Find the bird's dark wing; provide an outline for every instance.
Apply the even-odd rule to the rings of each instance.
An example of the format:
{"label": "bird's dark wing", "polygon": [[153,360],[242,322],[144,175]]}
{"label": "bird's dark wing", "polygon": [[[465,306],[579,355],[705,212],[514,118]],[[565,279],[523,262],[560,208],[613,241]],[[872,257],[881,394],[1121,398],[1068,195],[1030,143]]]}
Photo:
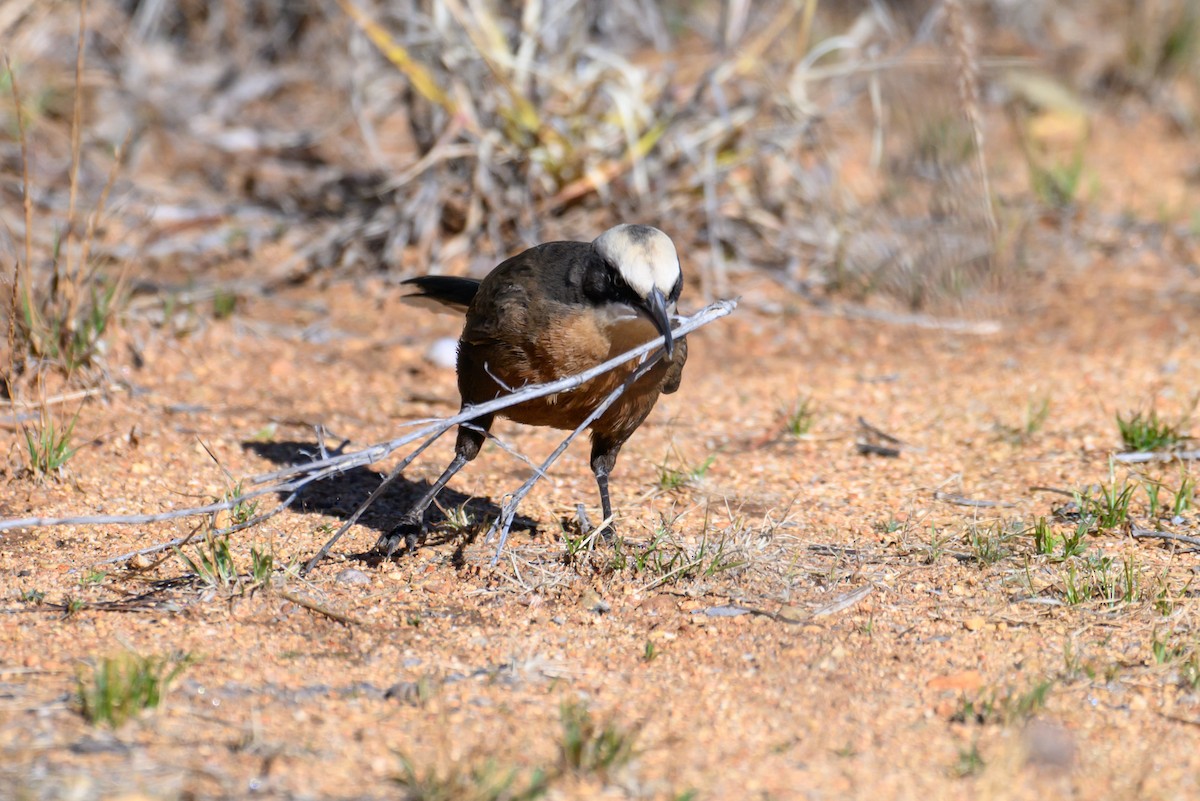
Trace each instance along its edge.
{"label": "bird's dark wing", "polygon": [[447,310],[465,314],[480,287],[480,280],[450,276],[423,276],[404,281],[403,284],[415,286],[419,291],[405,296],[404,301],[432,307],[436,310]]}

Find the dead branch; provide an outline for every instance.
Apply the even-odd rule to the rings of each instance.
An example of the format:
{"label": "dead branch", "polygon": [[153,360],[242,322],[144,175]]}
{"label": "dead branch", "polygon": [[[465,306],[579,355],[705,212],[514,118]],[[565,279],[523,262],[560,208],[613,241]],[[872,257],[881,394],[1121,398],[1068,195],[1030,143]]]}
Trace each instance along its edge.
{"label": "dead branch", "polygon": [[645,361],[605,398],[580,425],[569,434],[533,474],[512,496],[503,506],[500,515],[489,530],[486,541],[490,542],[499,531],[499,540],[492,562],[493,566],[498,562],[520,503],[537,482],[545,476],[546,472],[567,448],[576,437],[602,415],[623,393],[626,389],[638,380],[657,364],[663,354],[661,350]]}
{"label": "dead branch", "polygon": [[297,605],[346,625],[363,626],[362,622],[355,618],[307,597],[282,588],[278,594],[286,600]]}
{"label": "dead branch", "polygon": [[948,493],[941,491],[934,492],[934,499],[961,506],[979,508],[1013,507],[1017,505],[1011,502],[976,499],[971,499],[956,493]]}
{"label": "dead branch", "polygon": [[1131,536],[1135,539],[1159,539],[1185,543],[1191,545],[1200,546],[1200,537],[1196,537],[1160,531],[1145,529],[1135,526],[1131,529]]}
{"label": "dead branch", "polygon": [[[661,336],[582,373],[552,382],[523,388],[516,392],[486,403],[464,409],[454,416],[433,421],[408,435],[355,452],[330,456],[252,477],[246,482],[254,488],[227,499],[200,506],[158,513],[130,515],[94,515],[0,519],[0,532],[11,529],[69,525],[136,525],[166,521],[231,509],[250,499],[269,494],[289,493],[287,498],[270,511],[218,533],[227,534],[252,526],[289,507],[312,482],[379,461],[405,445],[421,439],[425,440],[393,469],[331,539],[304,568],[306,574],[354,523],[390,482],[438,437],[454,426],[532,399],[570,390],[629,361],[642,357],[664,344]],[[718,301],[692,316],[680,320],[673,335],[682,336],[732,312],[737,307],[737,299]],[[507,517],[506,534],[517,504],[577,434],[578,429],[535,473],[533,478],[519,489],[505,509],[513,513]],[[187,540],[183,538],[105,560],[111,562],[169,549]],[[615,401],[621,392],[614,392],[594,414],[589,423]],[[641,365],[635,375],[639,375],[654,363],[653,358]]]}
{"label": "dead branch", "polygon": [[[594,378],[662,346],[664,340],[661,336],[582,373],[549,383],[525,387],[510,395],[464,409],[454,416],[435,420],[406,436],[370,446],[362,450],[298,464],[248,478],[246,483],[255,488],[222,501],[167,512],[130,515],[94,515],[0,519],[0,532],[11,529],[71,525],[136,525],[166,521],[231,509],[247,500],[274,493],[293,493],[279,507],[253,519],[258,523],[289,505],[304,487],[315,481],[377,462],[406,445],[423,438],[434,439],[454,426],[529,400],[574,389]],[[682,336],[731,313],[737,306],[737,299],[717,301],[691,317],[682,318],[673,336]],[[430,443],[426,442],[401,465],[405,466]],[[154,548],[161,550],[172,546],[165,544]],[[244,523],[230,531],[247,527]],[[362,513],[360,508],[353,520]]]}
{"label": "dead branch", "polygon": [[[363,464],[374,462],[401,446],[423,436],[428,437],[418,449],[390,471],[380,484],[302,569],[301,575],[307,575],[359,518],[381,493],[420,452],[454,425],[470,422],[483,414],[494,412],[525,401],[577,388],[592,379],[662,346],[665,340],[660,336],[640,346],[582,373],[553,382],[527,387],[489,402],[465,408],[459,414],[436,422],[406,437],[387,444],[400,443]],[[590,415],[581,428],[573,431],[529,481],[519,488],[496,522],[505,524],[495,559],[498,559],[518,504],[536,481],[578,434],[581,429],[589,425],[613,403],[624,390],[625,384],[619,387]],[[717,301],[691,317],[685,318],[673,332],[675,336],[681,336],[733,311],[737,304],[737,299]],[[345,458],[350,465],[358,454],[349,454],[285,469],[251,479],[255,482],[262,478],[280,477],[310,469],[317,464],[332,465]],[[654,360],[649,360],[634,374],[639,377]],[[497,529],[494,525],[488,536],[489,540]],[[373,451],[385,446],[376,446],[366,451]]]}
{"label": "dead branch", "polygon": [[1181,461],[1200,460],[1200,449],[1172,451],[1127,452],[1117,453],[1112,456],[1113,460],[1127,464],[1139,463]]}

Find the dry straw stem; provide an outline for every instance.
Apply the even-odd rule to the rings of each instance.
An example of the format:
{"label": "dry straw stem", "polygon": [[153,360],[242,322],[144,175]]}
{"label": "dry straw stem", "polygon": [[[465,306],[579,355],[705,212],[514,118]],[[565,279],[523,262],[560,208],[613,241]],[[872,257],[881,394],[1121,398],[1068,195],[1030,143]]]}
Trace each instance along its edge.
{"label": "dry straw stem", "polygon": [[24,261],[14,260],[12,283],[8,334],[9,362],[8,371],[5,378],[8,397],[13,397],[13,382],[15,370],[15,326],[19,308],[19,288],[23,279],[28,287],[29,276],[22,274],[27,272],[32,261],[32,200],[31,196],[26,133],[17,78],[7,54],[5,54],[5,68],[10,80],[18,132],[22,172],[22,190],[24,221]]}
{"label": "dry straw stem", "polygon": [[[57,339],[48,345],[61,353],[66,347],[66,340],[76,335],[80,317],[80,307],[86,295],[83,289],[95,280],[98,262],[93,267],[91,256],[97,230],[122,163],[125,150],[133,134],[131,129],[121,144],[115,149],[113,162],[98,200],[87,219],[81,235],[77,219],[82,161],[83,101],[83,73],[87,28],[87,1],[83,0],[80,5],[76,50],[72,115],[70,131],[71,156],[65,229],[62,250],[53,252],[48,299],[39,306],[34,297],[32,236],[33,232],[32,198],[25,121],[15,73],[6,53],[5,66],[11,81],[20,145],[24,207],[24,262],[15,263],[9,321],[9,364],[6,379],[10,398],[14,397],[13,381],[16,368],[16,322],[21,312],[21,286],[25,287],[23,301],[29,347],[37,355],[41,356],[49,338]],[[112,289],[112,298],[120,297],[133,262],[127,258]],[[57,319],[57,324],[46,320],[47,312]],[[69,375],[74,366],[68,361],[66,368]]]}
{"label": "dry straw stem", "polygon": [[399,44],[379,25],[349,0],[337,0],[338,4],[389,61],[407,77],[417,91],[428,100],[441,106],[452,115],[457,110],[454,101],[438,84],[436,80],[425,67],[411,57],[406,48]]}
{"label": "dry straw stem", "polygon": [[[73,99],[71,134],[71,145],[72,161],[70,173],[67,224],[66,272],[68,279],[66,289],[68,296],[69,320],[74,320],[74,314],[77,294],[74,289],[82,270],[82,264],[76,264],[75,269],[71,269],[70,258],[79,237],[75,227],[75,210],[77,204],[82,143],[82,78],[86,29],[87,0],[81,0],[80,5],[75,71],[75,88]],[[62,264],[59,260],[55,260],[52,291],[56,292],[60,286],[60,268]]]}
{"label": "dry straw stem", "polygon": [[[665,341],[661,336],[580,374],[548,383],[526,387],[514,393],[486,403],[464,409],[454,416],[436,420],[407,435],[354,452],[298,464],[249,478],[245,483],[255,488],[228,499],[200,506],[159,513],[132,515],[92,515],[61,517],[31,517],[0,520],[0,532],[13,529],[71,525],[136,525],[166,521],[231,509],[249,499],[275,493],[288,495],[278,506],[241,524],[215,533],[224,534],[248,528],[284,510],[295,501],[306,486],[318,480],[377,462],[399,449],[418,440],[425,440],[382,480],[380,485],[305,568],[305,573],[320,560],[386,486],[433,441],[458,424],[467,423],[483,414],[493,413],[529,400],[574,389],[594,378],[661,347]],[[720,300],[691,316],[681,319],[672,334],[680,337],[733,312],[738,300]],[[108,559],[102,564],[169,549],[187,538],[181,538]]]}
{"label": "dry straw stem", "polygon": [[985,144],[982,120],[979,107],[978,64],[976,59],[974,35],[967,19],[961,0],[945,0],[944,5],[949,33],[954,46],[958,76],[958,90],[964,113],[971,128],[978,172],[982,187],[984,211],[994,249],[997,243],[998,227],[993,207],[984,148]]}

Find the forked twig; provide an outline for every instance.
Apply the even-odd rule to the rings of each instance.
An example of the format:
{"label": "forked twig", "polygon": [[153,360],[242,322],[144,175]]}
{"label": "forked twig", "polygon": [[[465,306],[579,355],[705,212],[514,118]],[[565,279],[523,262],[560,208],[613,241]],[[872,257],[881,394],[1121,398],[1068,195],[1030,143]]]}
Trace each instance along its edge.
{"label": "forked twig", "polygon": [[[318,459],[250,477],[245,484],[253,488],[227,499],[200,506],[158,513],[127,515],[96,515],[0,519],[0,532],[12,529],[67,525],[136,525],[166,521],[231,509],[250,499],[270,494],[290,493],[278,506],[250,520],[219,532],[225,534],[243,529],[269,518],[291,505],[310,483],[380,461],[395,451],[418,440],[426,440],[387,475],[337,534],[305,567],[305,573],[327,553],[333,542],[353,524],[391,481],[437,437],[457,425],[526,401],[574,389],[594,378],[661,347],[665,340],[660,336],[582,373],[545,384],[533,385],[489,402],[466,408],[451,417],[436,420],[402,437],[370,446],[362,450]],[[681,319],[672,334],[678,338],[730,313],[737,307],[737,299],[717,301],[694,315]],[[175,540],[104,560],[110,562],[169,549],[183,540]],[[611,404],[617,396],[611,396],[604,403]]]}
{"label": "forked twig", "polygon": [[568,447],[575,438],[607,411],[626,389],[642,377],[660,361],[664,352],[660,350],[644,362],[624,381],[610,392],[603,402],[596,407],[583,422],[568,435],[532,475],[512,496],[503,506],[500,515],[490,528],[485,540],[490,542],[499,530],[499,541],[491,564],[495,565],[499,559],[505,544],[519,504],[538,481],[545,476],[546,472]]}

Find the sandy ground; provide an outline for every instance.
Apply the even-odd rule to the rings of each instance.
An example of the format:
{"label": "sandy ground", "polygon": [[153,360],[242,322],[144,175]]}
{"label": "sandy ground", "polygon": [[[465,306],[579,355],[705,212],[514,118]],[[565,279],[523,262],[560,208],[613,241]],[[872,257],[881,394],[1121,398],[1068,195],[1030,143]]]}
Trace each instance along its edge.
{"label": "sandy ground", "polygon": [[[1200,385],[1200,283],[1195,236],[1164,245],[1164,222],[1118,223],[1120,212],[1172,209],[1167,226],[1196,208],[1197,188],[1179,177],[1186,147],[1159,125],[1163,159],[1121,157],[1146,122],[1098,135],[1094,162],[1108,165],[1088,213],[1039,221],[1058,248],[1009,313],[973,315],[978,334],[859,319],[789,297],[754,272],[736,275],[740,310],[694,335],[681,391],[664,399],[623,452],[613,486],[623,541],[567,558],[576,504],[598,505],[584,447],[573,448],[521,508],[534,531],[516,531],[502,561],[491,567],[485,519],[530,470],[493,444],[450,485],[443,507],[466,505],[469,520],[439,524],[420,553],[381,564],[357,558],[449,461],[451,437],[432,447],[306,579],[295,572],[372,489],[394,459],[323,482],[293,508],[229,539],[238,581],[208,584],[173,553],[97,565],[99,561],[198,531],[183,553],[197,560],[204,532],[196,519],[154,525],[35,528],[0,533],[0,798],[517,798],[543,772],[546,798],[760,799],[985,798],[1175,799],[1200,796],[1200,651],[1195,548],[1187,542],[1130,537],[1131,526],[1200,537],[1196,506],[1152,516],[1146,486],[1160,483],[1167,504],[1197,476],[1194,462],[1128,467],[1109,461],[1121,448],[1115,415],[1154,408],[1168,421],[1186,417]],[[227,320],[199,312],[191,333],[177,337],[133,314],[113,348],[114,374],[131,388],[90,399],[76,424],[80,449],[61,476],[39,482],[12,471],[0,494],[4,516],[147,513],[199,504],[228,493],[239,478],[273,469],[317,451],[316,424],[353,448],[394,437],[410,421],[455,411],[454,373],[424,359],[431,341],[456,334],[454,320],[400,305],[397,287],[365,279],[245,299]],[[190,655],[161,706],[114,730],[85,721],[75,694],[98,659],[131,650],[143,655]],[[1064,558],[1061,542],[1079,523],[1070,494],[1134,486],[1129,522],[1083,536],[1083,554]],[[633,752],[607,766],[562,758],[564,707],[587,712]],[[550,452],[558,434],[499,423],[495,433],[532,458]],[[901,441],[898,457],[861,454],[861,419]],[[815,416],[802,436],[787,431],[790,412],[807,398]],[[274,555],[274,575],[255,586],[250,550]],[[1039,554],[1032,527],[1043,516],[1058,545]],[[701,306],[691,285],[682,306]]]}

